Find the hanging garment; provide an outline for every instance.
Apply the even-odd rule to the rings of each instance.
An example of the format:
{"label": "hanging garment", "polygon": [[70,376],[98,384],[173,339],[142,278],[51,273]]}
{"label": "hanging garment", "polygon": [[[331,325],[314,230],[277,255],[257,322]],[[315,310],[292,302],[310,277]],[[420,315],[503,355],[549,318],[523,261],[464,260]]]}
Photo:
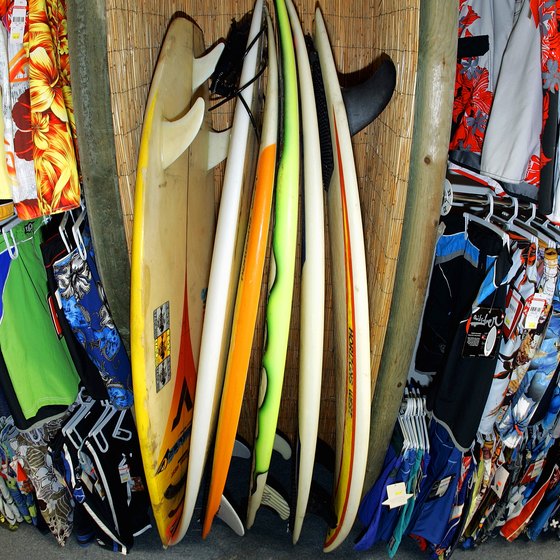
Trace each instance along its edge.
{"label": "hanging garment", "polygon": [[84,260],[77,249],[53,263],[53,271],[57,281],[59,294],[65,315],[78,341],[84,348],[99,371],[113,405],[120,409],[132,406],[133,399],[130,361],[109,311],[95,263],[92,242],[86,227],[82,235],[87,258]]}
{"label": "hanging garment", "polygon": [[8,40],[8,34],[5,26],[0,24],[0,83],[3,129],[0,138],[3,142],[4,150],[4,156],[6,164],[5,170],[7,174],[5,186],[8,190],[1,198],[5,200],[9,197],[8,207],[2,212],[4,220],[14,213],[13,196],[14,191],[17,187],[17,182],[15,164],[14,141],[14,126],[11,109],[12,105],[9,75]]}
{"label": "hanging garment", "polygon": [[459,45],[452,120],[452,129],[450,145],[450,160],[476,171],[480,169],[480,158],[485,137],[487,124],[493,104],[493,95],[508,37],[515,20],[515,0],[498,1],[492,0],[461,0],[459,4]]}
{"label": "hanging garment", "polygon": [[436,422],[432,421],[430,425],[430,460],[426,475],[421,484],[420,492],[416,500],[410,522],[406,532],[429,543],[436,544],[441,542],[444,538],[452,511],[462,467],[462,452],[455,446],[446,429]]}
{"label": "hanging garment", "polygon": [[68,251],[61,237],[60,232],[57,231],[41,244],[41,249],[46,271],[49,291],[49,305],[54,311],[81,381],[87,392],[92,398],[100,400],[108,398],[107,388],[97,367],[93,362],[83,346],[76,338],[65,316],[61,301],[57,294],[58,286],[53,267],[57,261],[68,256]]}
{"label": "hanging garment", "polygon": [[[62,0],[34,0],[29,3],[27,26],[22,41],[8,40],[11,103],[12,117],[14,124],[14,160],[17,180],[14,189],[14,199],[18,216],[24,220],[80,207],[80,191],[72,100],[70,92],[70,79],[65,4]],[[10,32],[12,23],[13,3],[5,0],[0,6],[5,26]]]}
{"label": "hanging garment", "polygon": [[494,423],[506,394],[514,362],[514,357],[521,344],[525,330],[526,308],[537,287],[536,248],[533,244],[517,249],[513,257],[514,263],[519,262],[519,270],[509,285],[506,297],[506,311],[504,321],[503,337],[500,346],[497,363],[487,401],[482,416],[478,431],[483,437],[493,433]]}
{"label": "hanging garment", "polygon": [[[441,237],[436,246],[436,255],[415,363],[416,370],[430,374],[433,378],[428,390],[428,409],[432,411],[437,421],[446,426],[458,447],[465,451],[469,449],[475,437],[491,385],[498,354],[484,355],[470,346],[475,328],[487,324],[498,334],[505,309],[505,297],[512,261],[507,247],[496,233],[474,222],[469,222],[466,234],[464,220],[451,215],[445,217],[448,232]],[[484,345],[483,332],[479,337],[479,342]]]}
{"label": "hanging garment", "polygon": [[556,296],[552,303],[552,310],[544,336],[539,348],[531,360],[529,367],[517,391],[513,397],[511,404],[498,425],[497,428],[505,445],[509,447],[514,447],[520,442],[522,435],[527,428],[557,369],[560,359],[560,299]]}
{"label": "hanging garment", "polygon": [[452,508],[446,531],[443,538],[440,542],[433,545],[434,554],[439,558],[449,558],[457,546],[465,520],[465,507],[468,503],[469,491],[471,488],[471,481],[475,470],[476,464],[471,453],[467,453],[463,456],[461,473],[456,492],[455,501]]}
{"label": "hanging garment", "polygon": [[11,136],[7,154],[11,159],[13,155],[13,170],[12,179],[13,198],[17,214],[23,219],[38,217],[38,208],[37,189],[33,159],[32,121],[30,109],[29,86],[29,72],[28,57],[26,53],[26,33],[17,40],[10,38],[11,21],[14,5],[13,0],[3,0],[0,4],[0,13],[6,32],[2,35],[5,39],[6,57],[0,57],[0,63],[8,62],[8,67],[3,66],[1,70],[5,76],[2,81],[4,85],[7,77],[8,86],[5,91],[9,93],[9,109],[11,126]]}
{"label": "hanging garment", "polygon": [[560,52],[557,48],[559,38],[557,4],[546,0],[524,0],[504,54],[482,151],[481,172],[504,182],[507,191],[537,199],[540,213],[548,214],[552,211],[554,174],[558,121],[558,89],[560,82],[558,67],[560,60]]}
{"label": "hanging garment", "polygon": [[42,234],[39,221],[18,223],[6,236],[0,237],[0,351],[4,359],[15,394],[25,418],[31,421],[45,406],[67,407],[74,402],[77,394],[79,378],[65,342],[57,330],[48,305],[47,278],[40,254],[40,246]]}
{"label": "hanging garment", "polygon": [[30,479],[37,496],[37,501],[42,517],[59,544],[64,545],[72,532],[73,506],[72,500],[68,489],[64,482],[63,475],[54,468],[53,462],[48,450],[48,445],[60,429],[63,419],[58,419],[45,424],[39,429],[28,432],[20,432],[10,443],[15,455]]}
{"label": "hanging garment", "polygon": [[148,516],[149,502],[142,467],[140,450],[135,425],[130,410],[118,410],[107,403],[87,402],[78,408],[63,427],[61,436],[56,443],[55,454],[62,455],[68,466],[68,483],[76,503],[76,511],[79,517],[78,536],[81,542],[86,542],[94,536],[101,546],[126,554],[133,544],[134,537],[151,527]]}
{"label": "hanging garment", "polygon": [[[529,370],[533,359],[540,348],[548,327],[553,307],[553,300],[557,279],[557,252],[549,247],[545,252],[542,269],[542,275],[539,281],[538,293],[530,300],[530,309],[535,310],[531,319],[528,315],[525,319],[526,331],[521,344],[514,358],[513,367],[510,375],[505,397],[496,417],[496,424],[500,425],[522,383],[525,376]],[[506,426],[500,429],[507,429]]]}

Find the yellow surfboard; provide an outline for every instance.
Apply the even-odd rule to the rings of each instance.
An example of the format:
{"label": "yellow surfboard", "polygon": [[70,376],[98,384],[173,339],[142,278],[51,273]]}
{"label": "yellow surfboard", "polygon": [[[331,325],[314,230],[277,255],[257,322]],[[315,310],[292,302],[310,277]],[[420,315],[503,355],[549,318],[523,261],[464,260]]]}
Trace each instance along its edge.
{"label": "yellow surfboard", "polygon": [[204,46],[201,30],[188,18],[180,16],[172,19],[163,42],[149,93],[144,119],[136,180],[131,271],[131,355],[136,418],[146,478],[158,531],[164,546],[175,544],[183,509],[191,423],[202,322],[215,227],[215,211],[213,181],[209,160],[216,162],[221,159],[210,145],[212,138],[206,120],[207,79],[212,72],[223,49],[221,44],[202,57]]}

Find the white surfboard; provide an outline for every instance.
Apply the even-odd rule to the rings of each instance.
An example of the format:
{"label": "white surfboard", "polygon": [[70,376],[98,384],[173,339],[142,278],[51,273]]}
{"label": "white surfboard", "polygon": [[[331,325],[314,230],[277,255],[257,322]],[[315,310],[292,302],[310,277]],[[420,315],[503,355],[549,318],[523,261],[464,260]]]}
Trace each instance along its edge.
{"label": "white surfboard", "polygon": [[371,388],[369,309],[364,239],[357,179],[347,114],[327,33],[321,11],[317,9],[315,15],[314,41],[319,57],[327,104],[333,150],[334,168],[328,192],[329,239],[331,249],[335,364],[337,416],[334,505],[337,521],[336,527],[329,530],[324,546],[326,552],[333,550],[343,542],[352,528],[359,507],[366,469],[369,440]]}
{"label": "white surfboard", "polygon": [[[184,536],[191,521],[199,491],[209,447],[215,427],[229,342],[233,310],[246,230],[257,155],[255,133],[250,128],[250,117],[244,105],[238,100],[235,107],[216,229],[208,287],[201,341],[196,392],[194,403],[190,449],[187,473],[185,503],[179,532]],[[261,55],[261,40],[259,36],[245,57],[240,78],[240,85],[248,84],[256,76]],[[251,45],[261,30],[263,19],[263,0],[256,0],[251,23],[247,45]],[[251,83],[240,94],[247,106],[256,109],[256,83]]]}
{"label": "white surfboard", "polygon": [[324,197],[321,163],[320,144],[312,76],[302,28],[292,0],[286,0],[293,36],[297,62],[302,122],[303,151],[304,213],[304,231],[302,252],[305,256],[301,277],[298,418],[298,433],[300,449],[297,470],[297,500],[292,532],[293,544],[298,541],[306,511],[311,485],[315,455],[320,406],[323,357],[325,287]]}

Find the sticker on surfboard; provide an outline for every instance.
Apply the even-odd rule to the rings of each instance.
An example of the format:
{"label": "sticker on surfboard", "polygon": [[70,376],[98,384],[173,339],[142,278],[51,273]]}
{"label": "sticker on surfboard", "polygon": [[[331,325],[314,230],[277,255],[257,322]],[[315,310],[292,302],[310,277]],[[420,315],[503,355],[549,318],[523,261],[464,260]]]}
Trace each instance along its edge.
{"label": "sticker on surfboard", "polygon": [[162,305],[154,310],[153,316],[154,326],[155,369],[156,387],[157,393],[171,380],[171,370],[170,319],[169,300]]}

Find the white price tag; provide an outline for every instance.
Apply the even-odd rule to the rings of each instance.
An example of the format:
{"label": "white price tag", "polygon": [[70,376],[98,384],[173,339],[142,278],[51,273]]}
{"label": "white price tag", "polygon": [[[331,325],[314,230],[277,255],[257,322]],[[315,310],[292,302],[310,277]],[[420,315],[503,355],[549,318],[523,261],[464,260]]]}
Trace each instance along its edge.
{"label": "white price tag", "polygon": [[25,27],[27,16],[27,0],[15,0],[12,14],[9,40],[13,43],[22,44],[24,40]]}
{"label": "white price tag", "polygon": [[388,505],[390,509],[391,509],[405,505],[409,498],[412,497],[412,494],[408,494],[406,490],[406,486],[404,482],[400,482],[387,486],[386,490],[387,490],[388,499],[381,503],[384,505]]}
{"label": "white price tag", "polygon": [[546,305],[546,299],[541,295],[537,294],[531,299],[525,320],[525,329],[532,330],[537,328],[540,317]]}
{"label": "white price tag", "polygon": [[491,488],[497,494],[498,498],[501,498],[508,478],[509,478],[509,472],[501,465],[495,473]]}

